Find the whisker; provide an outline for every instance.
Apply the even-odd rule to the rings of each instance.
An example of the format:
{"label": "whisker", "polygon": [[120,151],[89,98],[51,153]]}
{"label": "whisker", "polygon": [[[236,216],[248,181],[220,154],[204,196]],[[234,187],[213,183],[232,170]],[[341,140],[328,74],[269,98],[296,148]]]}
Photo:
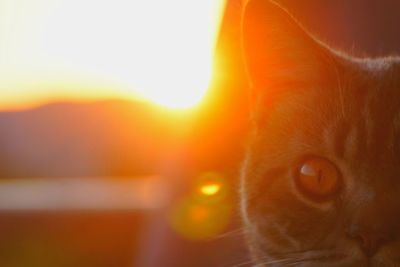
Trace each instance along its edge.
{"label": "whisker", "polygon": [[[248,259],[248,260],[241,262],[235,265],[229,266],[232,267],[242,267],[248,265],[252,267],[254,267],[258,265],[254,265],[254,260],[252,259]],[[261,260],[269,258],[267,257],[269,256],[265,256],[261,258]]]}
{"label": "whisker", "polygon": [[213,240],[217,240],[228,237],[242,236],[245,232],[245,228],[243,227],[241,227],[221,234],[211,239]]}
{"label": "whisker", "polygon": [[294,266],[300,264],[304,262],[304,260],[299,260],[297,261],[285,264],[284,266]]}
{"label": "whisker", "polygon": [[230,267],[243,267],[249,265],[250,265],[254,262],[252,260],[249,260],[242,262],[238,264],[233,265]]}
{"label": "whisker", "polygon": [[259,263],[253,266],[254,267],[259,267],[268,266],[270,264],[274,264],[279,263],[287,265],[285,264],[288,263],[292,263],[297,260],[294,258],[286,258],[284,259],[280,259],[267,261]]}
{"label": "whisker", "polygon": [[[259,263],[254,264],[251,260],[239,263],[230,267],[242,267],[246,266],[259,267],[263,267],[272,265],[277,264],[280,266],[296,266],[309,261],[320,259],[320,258],[333,256],[339,252],[331,249],[319,249],[315,250],[303,250],[295,251],[287,253],[283,253],[266,256],[258,259]],[[270,257],[276,258],[272,260],[267,260],[272,258]]]}
{"label": "whisker", "polygon": [[220,267],[242,267],[247,265],[250,266],[250,265],[255,262],[253,261],[248,253],[245,253],[239,252],[240,254],[238,258],[229,262],[227,262],[221,265],[218,266]]}
{"label": "whisker", "polygon": [[317,249],[315,250],[301,250],[285,253],[274,254],[274,256],[278,257],[293,256],[306,256],[303,254],[312,254],[308,256],[319,256],[320,254],[333,253],[332,249]]}

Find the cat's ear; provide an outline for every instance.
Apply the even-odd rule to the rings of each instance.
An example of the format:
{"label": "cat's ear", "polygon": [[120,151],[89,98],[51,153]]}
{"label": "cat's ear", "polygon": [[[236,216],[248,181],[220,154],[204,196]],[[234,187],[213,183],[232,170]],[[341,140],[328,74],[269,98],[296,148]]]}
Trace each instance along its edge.
{"label": "cat's ear", "polygon": [[321,72],[324,67],[324,63],[322,59],[323,49],[296,21],[287,11],[274,2],[267,0],[250,0],[247,4],[242,17],[242,40],[244,57],[250,81],[254,87],[262,87],[268,84],[273,83],[290,82],[294,81],[303,82],[315,81],[321,77]]}

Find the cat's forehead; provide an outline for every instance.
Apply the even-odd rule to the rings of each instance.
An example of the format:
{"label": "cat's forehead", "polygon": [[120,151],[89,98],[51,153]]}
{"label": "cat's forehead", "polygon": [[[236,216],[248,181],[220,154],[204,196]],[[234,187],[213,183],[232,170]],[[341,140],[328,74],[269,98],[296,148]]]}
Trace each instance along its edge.
{"label": "cat's forehead", "polygon": [[[334,97],[328,97],[316,96],[314,101],[318,101],[318,97],[327,103],[316,114],[327,112],[331,116],[325,116],[326,123],[322,123],[325,145],[327,142],[339,158],[344,158],[349,162],[362,162],[370,166],[386,166],[390,165],[399,166],[397,160],[400,156],[400,66],[398,58],[385,58],[387,59],[361,60],[351,60],[351,64],[345,66],[340,73],[342,81],[335,84],[330,90],[334,91]],[[328,106],[328,101],[335,104]],[[313,123],[311,118],[309,124]]]}
{"label": "cat's forehead", "polygon": [[[267,140],[278,140],[284,143],[297,144],[293,146],[301,150],[305,147],[320,148],[325,150],[335,149],[339,157],[353,157],[356,161],[373,162],[384,161],[395,154],[395,158],[400,157],[400,65],[397,59],[352,61],[338,67],[340,69],[322,83],[290,84],[279,90],[265,90],[264,99],[273,99],[273,101],[260,102],[264,107],[263,111],[256,115],[266,120],[260,120],[261,132],[263,136],[268,135],[268,138],[262,138],[268,146],[274,146],[280,142],[271,143]],[[369,157],[368,161],[364,157]]]}
{"label": "cat's forehead", "polygon": [[349,104],[356,104],[372,115],[377,112],[381,116],[387,115],[392,118],[394,114],[399,113],[400,103],[400,62],[398,58],[386,58],[384,59],[368,59],[357,63],[356,68],[357,74],[351,73],[349,78],[348,88],[345,88],[352,98]]}

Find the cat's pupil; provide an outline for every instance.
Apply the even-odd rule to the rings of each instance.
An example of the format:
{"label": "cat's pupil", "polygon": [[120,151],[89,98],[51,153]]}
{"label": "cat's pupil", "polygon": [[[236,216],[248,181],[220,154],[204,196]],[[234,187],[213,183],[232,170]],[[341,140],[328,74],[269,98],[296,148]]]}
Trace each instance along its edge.
{"label": "cat's pupil", "polygon": [[319,184],[323,183],[322,182],[323,176],[322,177],[322,172],[323,171],[319,170],[318,171],[317,179]]}
{"label": "cat's pupil", "polygon": [[295,178],[300,191],[304,193],[312,198],[317,198],[317,200],[322,200],[332,195],[337,192],[339,185],[339,173],[335,165],[328,160],[318,157],[314,157],[307,160],[301,167],[298,174]]}
{"label": "cat's pupil", "polygon": [[[304,175],[314,177],[312,176],[317,176],[317,172],[316,174],[315,170],[312,165],[305,163],[302,167],[300,172]],[[320,175],[320,171],[319,170],[318,176]]]}

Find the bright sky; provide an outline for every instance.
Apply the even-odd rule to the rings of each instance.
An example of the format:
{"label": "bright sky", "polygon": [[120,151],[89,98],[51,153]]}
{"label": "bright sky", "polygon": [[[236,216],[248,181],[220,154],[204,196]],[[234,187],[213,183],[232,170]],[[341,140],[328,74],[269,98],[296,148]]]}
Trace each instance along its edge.
{"label": "bright sky", "polygon": [[0,108],[21,107],[55,100],[130,97],[143,97],[163,105],[173,107],[189,107],[200,101],[206,90],[211,76],[212,54],[225,0],[0,0]]}

